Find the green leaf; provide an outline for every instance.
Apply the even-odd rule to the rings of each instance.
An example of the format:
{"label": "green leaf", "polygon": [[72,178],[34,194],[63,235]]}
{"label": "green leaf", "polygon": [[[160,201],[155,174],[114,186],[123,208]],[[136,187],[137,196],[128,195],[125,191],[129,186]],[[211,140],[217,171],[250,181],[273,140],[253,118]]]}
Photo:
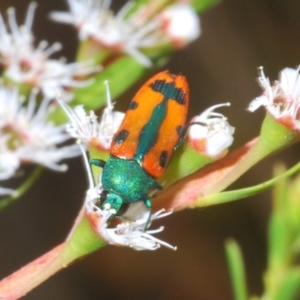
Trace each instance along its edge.
{"label": "green leaf", "polygon": [[289,265],[290,261],[289,249],[291,245],[292,237],[289,228],[286,216],[283,212],[274,212],[271,217],[269,223],[269,231],[268,235],[269,243],[268,266],[268,268],[276,270],[287,267]]}
{"label": "green leaf", "polygon": [[279,284],[278,290],[274,299],[275,300],[285,300],[296,299],[300,286],[300,271],[299,267],[294,267],[296,268],[289,269],[288,272],[280,285]]}
{"label": "green leaf", "polygon": [[[300,229],[300,200],[299,202],[300,196],[300,173],[289,185],[288,195],[287,200],[288,198],[288,202],[286,206],[288,220],[290,225],[292,228],[295,234],[299,235]],[[297,243],[297,245],[295,249],[299,249],[299,243]],[[299,238],[300,240],[300,235]]]}
{"label": "green leaf", "polygon": [[[107,161],[109,157],[109,151],[101,150],[97,149],[93,147],[89,147],[89,159],[98,159],[102,160]],[[96,183],[96,184],[100,183],[98,182],[99,177],[102,172],[102,168],[92,165],[91,167],[94,180]]]}
{"label": "green leaf", "polygon": [[231,282],[234,294],[234,299],[237,300],[246,300],[248,297],[245,274],[244,265],[242,254],[239,246],[233,239],[227,241],[225,245],[227,260],[229,268],[231,280]]}
{"label": "green leaf", "polygon": [[205,11],[221,2],[220,0],[192,0],[191,3],[191,4],[197,12],[201,12],[200,13]]}
{"label": "green leaf", "polygon": [[187,176],[198,170],[208,164],[214,161],[213,159],[198,152],[192,148],[189,144],[185,142],[175,153],[173,157],[164,174],[159,178],[159,182],[165,185],[165,187],[170,185],[178,180]]}
{"label": "green leaf", "polygon": [[[288,182],[285,177],[279,177],[279,179],[276,183],[275,187],[273,190],[273,211],[280,211],[284,210],[287,206],[288,198],[289,195],[288,190]],[[279,175],[285,174],[283,173],[287,170],[283,164],[277,163],[274,168],[274,175],[281,176]]]}
{"label": "green leaf", "polygon": [[112,99],[114,99],[118,96],[124,92],[130,87],[146,73],[147,69],[133,58],[128,56],[122,56],[114,62],[107,66],[103,71],[96,75],[94,83],[86,87],[76,90],[75,94],[75,98],[72,104],[74,106],[78,104],[83,104],[87,110],[92,109],[96,110],[104,106],[106,102],[106,91],[104,81],[108,80]]}

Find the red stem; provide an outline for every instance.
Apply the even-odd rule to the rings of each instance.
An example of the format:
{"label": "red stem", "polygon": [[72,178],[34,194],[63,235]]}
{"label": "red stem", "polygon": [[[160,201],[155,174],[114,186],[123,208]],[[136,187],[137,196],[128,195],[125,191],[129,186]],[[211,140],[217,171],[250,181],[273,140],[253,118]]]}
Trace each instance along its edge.
{"label": "red stem", "polygon": [[[175,184],[169,187],[153,199],[153,210],[156,211],[163,208],[169,210],[178,211],[189,207],[194,208],[195,200],[199,197],[218,192],[224,189],[252,165],[253,161],[248,161],[248,155],[257,143],[259,138],[256,138],[239,148],[222,159],[213,163],[186,177]],[[236,173],[236,169],[241,167],[241,161],[244,161],[242,165],[243,169]]]}
{"label": "red stem", "polygon": [[18,299],[23,296],[28,292],[50,277],[58,271],[67,266],[66,262],[61,254],[67,243],[62,243],[62,244],[49,251],[49,252],[38,258],[12,274],[1,281],[0,282],[0,300],[11,300]]}

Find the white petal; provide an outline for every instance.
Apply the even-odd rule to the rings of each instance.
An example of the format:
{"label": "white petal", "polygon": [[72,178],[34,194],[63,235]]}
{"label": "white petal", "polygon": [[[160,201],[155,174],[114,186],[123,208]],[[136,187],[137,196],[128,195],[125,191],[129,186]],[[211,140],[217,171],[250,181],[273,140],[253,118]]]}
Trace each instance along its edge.
{"label": "white petal", "polygon": [[166,24],[165,29],[164,29],[171,39],[182,43],[183,44],[189,43],[199,37],[200,33],[200,20],[198,16],[194,10],[190,5],[182,4],[176,4],[169,7],[164,10],[161,14],[161,21]]}
{"label": "white petal", "polygon": [[212,157],[216,156],[221,153],[226,149],[232,145],[233,139],[232,135],[227,132],[223,130],[217,132],[207,139],[207,154]]}
{"label": "white petal", "polygon": [[299,94],[300,84],[299,71],[291,68],[284,68],[280,73],[280,84],[283,91],[287,95],[296,93],[296,98]]}

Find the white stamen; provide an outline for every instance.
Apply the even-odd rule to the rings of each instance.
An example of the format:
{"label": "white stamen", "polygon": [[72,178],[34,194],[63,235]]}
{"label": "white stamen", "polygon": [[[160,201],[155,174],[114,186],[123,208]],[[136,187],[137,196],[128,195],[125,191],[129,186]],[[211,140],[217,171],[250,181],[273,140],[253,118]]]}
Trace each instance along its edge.
{"label": "white stamen", "polygon": [[80,143],[79,145],[82,155],[84,162],[84,163],[87,173],[89,185],[89,189],[93,189],[93,188],[95,185],[92,172],[90,166],[90,165],[86,152],[84,148]]}
{"label": "white stamen", "polygon": [[[146,230],[144,233],[144,227],[148,220],[148,215],[140,214],[144,216],[134,221],[127,220],[113,228],[107,228],[107,222],[111,215],[116,213],[115,211],[111,211],[106,204],[103,210],[100,209],[98,205],[99,201],[99,195],[102,189],[101,187],[95,187],[87,191],[86,202],[85,200],[86,205],[87,215],[90,216],[93,220],[97,219],[97,223],[95,228],[101,237],[105,239],[109,244],[121,246],[126,246],[138,250],[158,250],[162,245],[175,251],[177,248],[165,242],[154,237],[153,234],[159,233],[164,229],[163,227],[153,230]],[[165,212],[161,210],[152,215],[151,222],[157,219],[165,217],[171,214],[173,212]]]}
{"label": "white stamen", "polygon": [[95,143],[96,142],[105,150],[109,149],[112,141],[112,137],[119,127],[124,117],[124,113],[118,112],[113,112],[114,103],[112,103],[110,96],[109,88],[107,82],[105,82],[107,99],[106,98],[107,105],[103,112],[103,114],[100,122],[97,121],[97,117],[92,110],[88,115],[84,110],[83,106],[76,106],[73,111],[69,106],[58,99],[58,101],[66,113],[70,121],[70,122],[67,126],[67,130],[71,136],[79,140],[83,143],[88,144],[91,142]]}
{"label": "white stamen", "polygon": [[287,68],[283,69],[280,73],[280,77],[279,81],[274,82],[273,86],[271,86],[269,79],[265,77],[262,67],[259,67],[259,75],[260,75],[258,79],[259,83],[264,90],[263,95],[256,98],[249,104],[248,110],[252,112],[259,108],[260,106],[264,106],[269,112],[272,115],[277,119],[293,129],[299,130],[300,128],[299,112],[300,102],[300,66],[296,69]]}
{"label": "white stamen", "polygon": [[19,34],[19,29],[16,21],[15,10],[13,7],[9,7],[11,8],[8,8],[7,12],[8,16],[8,22],[13,35],[16,36],[20,35]]}
{"label": "white stamen", "polygon": [[29,30],[33,29],[32,28],[33,22],[34,20],[35,10],[37,6],[37,3],[33,2],[32,1],[29,5],[29,8],[28,8],[26,17],[24,26]]}

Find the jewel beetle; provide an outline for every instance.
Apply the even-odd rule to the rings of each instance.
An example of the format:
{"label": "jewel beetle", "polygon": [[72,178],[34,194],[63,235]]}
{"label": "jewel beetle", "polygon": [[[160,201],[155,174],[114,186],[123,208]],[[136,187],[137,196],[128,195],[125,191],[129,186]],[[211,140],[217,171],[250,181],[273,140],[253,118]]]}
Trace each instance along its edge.
{"label": "jewel beetle", "polygon": [[181,75],[174,75],[166,70],[155,75],[142,86],[130,103],[122,123],[113,137],[110,152],[110,156],[106,162],[99,159],[92,159],[91,164],[104,168],[101,176],[102,190],[100,197],[100,208],[109,210],[112,214],[111,218],[120,218],[131,204],[142,201],[149,210],[149,218],[145,230],[150,222],[152,203],[148,193],[153,190],[162,188],[156,181],[162,174],[166,168],[171,157],[185,135],[185,125],[189,101],[189,90],[186,78]]}

